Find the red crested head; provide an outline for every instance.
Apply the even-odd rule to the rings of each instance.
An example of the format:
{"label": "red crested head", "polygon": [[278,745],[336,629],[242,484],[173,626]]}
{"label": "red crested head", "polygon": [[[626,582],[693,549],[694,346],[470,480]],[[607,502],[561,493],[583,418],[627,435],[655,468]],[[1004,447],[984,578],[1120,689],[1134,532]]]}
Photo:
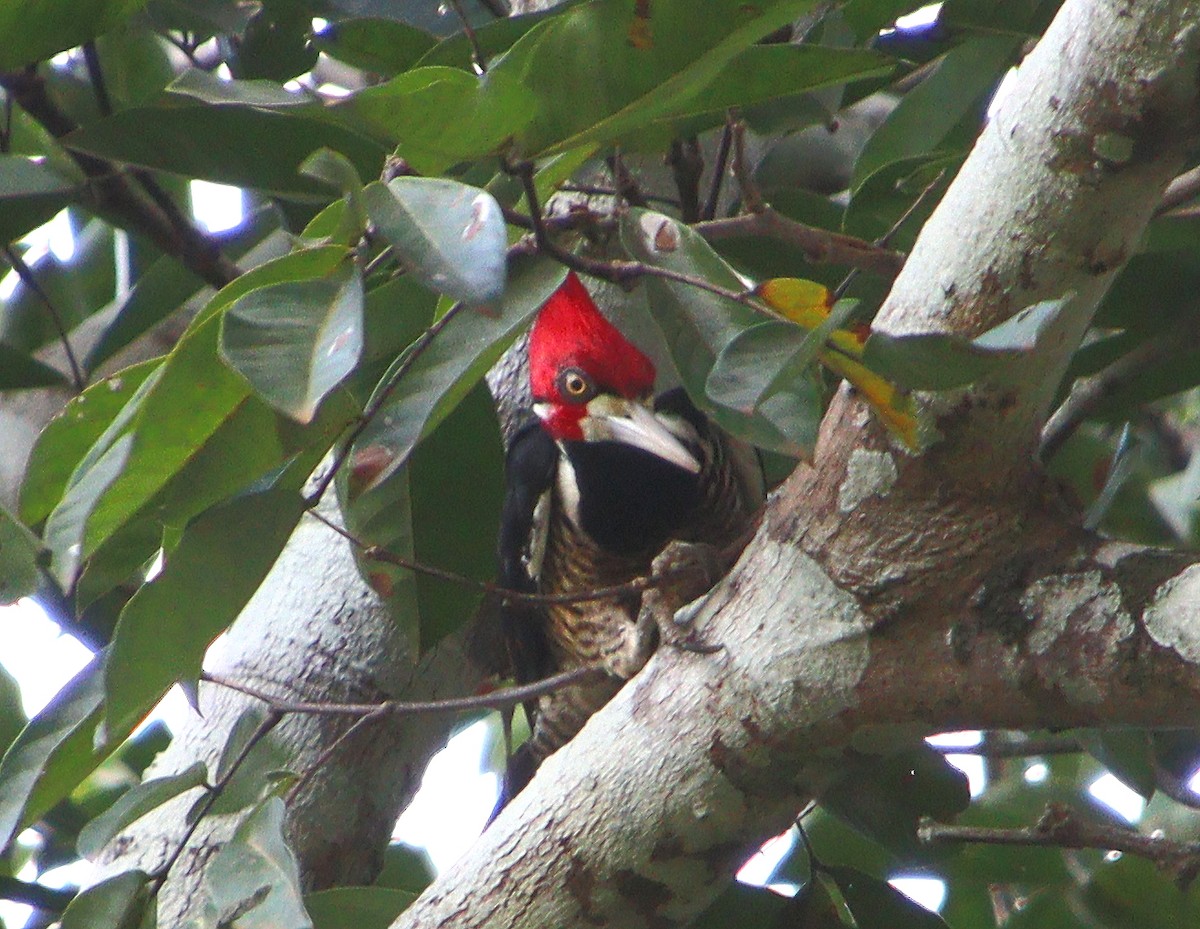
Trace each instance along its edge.
{"label": "red crested head", "polygon": [[628,400],[642,399],[652,392],[656,371],[652,362],[603,317],[578,277],[572,272],[542,307],[532,329],[529,342],[529,360],[532,394],[535,404],[549,404],[550,409],[543,419],[548,429],[559,438],[579,438],[579,422],[585,414],[587,403],[598,394],[612,394]]}

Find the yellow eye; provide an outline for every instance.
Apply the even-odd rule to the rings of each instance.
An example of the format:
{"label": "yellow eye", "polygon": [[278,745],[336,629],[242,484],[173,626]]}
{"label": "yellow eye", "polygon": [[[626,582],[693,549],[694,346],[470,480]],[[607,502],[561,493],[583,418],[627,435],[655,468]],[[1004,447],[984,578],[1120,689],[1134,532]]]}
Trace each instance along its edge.
{"label": "yellow eye", "polygon": [[558,380],[559,389],[564,399],[573,402],[580,402],[590,399],[595,391],[593,384],[586,374],[577,368],[569,368],[560,373]]}

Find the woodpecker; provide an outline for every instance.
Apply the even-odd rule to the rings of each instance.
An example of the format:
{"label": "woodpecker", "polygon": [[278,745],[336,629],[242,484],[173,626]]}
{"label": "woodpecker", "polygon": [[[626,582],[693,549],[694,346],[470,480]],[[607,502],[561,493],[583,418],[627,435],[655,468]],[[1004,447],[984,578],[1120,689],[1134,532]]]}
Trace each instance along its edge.
{"label": "woodpecker", "polygon": [[[579,279],[571,273],[540,310],[528,339],[528,365],[533,414],[511,441],[506,460],[506,490],[499,541],[502,583],[511,589],[554,596],[622,585],[650,573],[655,559],[673,541],[703,543],[722,550],[746,533],[765,493],[757,453],[716,429],[679,388],[654,397],[656,371],[652,361],[603,317]],[[609,672],[608,678],[559,690],[526,707],[532,735],[512,757],[501,805],[523,787],[543,759],[574,737],[591,715],[605,704],[648,657],[644,623],[638,624],[640,597],[634,592],[617,598],[533,605],[510,600],[501,616],[515,678],[522,683],[598,662]]]}

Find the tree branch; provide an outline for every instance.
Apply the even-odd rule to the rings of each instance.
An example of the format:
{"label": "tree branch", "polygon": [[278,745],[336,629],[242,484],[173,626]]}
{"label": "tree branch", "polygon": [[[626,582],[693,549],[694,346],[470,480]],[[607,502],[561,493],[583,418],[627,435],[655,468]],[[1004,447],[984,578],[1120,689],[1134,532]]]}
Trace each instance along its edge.
{"label": "tree branch", "polygon": [[[793,822],[796,811],[834,779],[842,752],[885,731],[917,735],[960,728],[1006,729],[1185,724],[1200,712],[1200,573],[1196,557],[1107,542],[1086,533],[1031,462],[1044,411],[1100,299],[1178,169],[1196,99],[1194,10],[1183,0],[1139,4],[1067,0],[923,231],[880,316],[884,330],[896,335],[933,331],[977,334],[1039,301],[1074,293],[1036,348],[997,378],[947,398],[922,397],[940,432],[923,455],[899,454],[845,390],[825,418],[813,467],[801,466],[772,498],[761,529],[729,577],[689,615],[704,637],[725,647],[706,657],[661,647],[643,671],[545,765],[467,854],[402,914],[395,927],[622,926],[679,925],[693,918],[723,889],[746,853]],[[1099,135],[1129,133],[1137,158],[1116,167],[1098,158],[1062,165],[1064,139],[1091,153]]]}
{"label": "tree branch", "polygon": [[[165,193],[146,195],[130,175],[114,164],[86,153],[71,150],[68,144],[68,152],[90,181],[91,207],[112,219],[116,224],[147,237],[162,251],[173,256],[213,287],[220,288],[240,275],[240,270],[222,254],[216,241],[184,218],[177,208],[164,209]],[[49,97],[44,80],[33,69],[24,71],[0,73],[0,84],[19,106],[57,138],[67,135],[77,127]]]}
{"label": "tree branch", "polygon": [[1076,382],[1067,398],[1047,421],[1041,433],[1039,457],[1042,462],[1049,462],[1085,420],[1093,414],[1097,408],[1131,381],[1143,376],[1154,367],[1191,349],[1196,326],[1200,316],[1191,311],[1166,330],[1142,343],[1097,373]]}
{"label": "tree branch", "polygon": [[928,844],[975,843],[1013,846],[1108,850],[1131,854],[1144,858],[1170,873],[1182,889],[1186,889],[1200,872],[1200,842],[1177,842],[1157,833],[1146,835],[1120,825],[1088,821],[1066,806],[1055,804],[1048,807],[1033,827],[1009,829],[951,825],[926,820],[919,826],[918,837]]}
{"label": "tree branch", "polygon": [[753,237],[773,238],[801,249],[809,261],[815,264],[827,263],[852,267],[886,278],[894,278],[899,272],[906,258],[902,253],[876,246],[864,240],[802,224],[779,213],[766,203],[760,211],[723,219],[709,220],[697,224],[692,228],[708,241],[720,241],[734,238]]}

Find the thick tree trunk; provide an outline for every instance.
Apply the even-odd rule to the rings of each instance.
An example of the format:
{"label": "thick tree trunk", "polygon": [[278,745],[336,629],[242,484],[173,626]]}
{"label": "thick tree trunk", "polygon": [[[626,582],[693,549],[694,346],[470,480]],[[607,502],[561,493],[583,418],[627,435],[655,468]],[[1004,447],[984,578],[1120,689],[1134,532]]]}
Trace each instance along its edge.
{"label": "thick tree trunk", "polygon": [[1135,244],[1195,128],[1198,31],[1195,4],[1067,1],[1040,44],[1018,70],[1012,88],[921,237],[877,324],[893,334],[942,330],[973,335],[1043,299],[1070,297],[1029,356],[967,391],[921,399],[935,430],[923,455],[910,455],[891,447],[862,404],[843,392],[826,418],[815,464],[794,474],[768,506],[761,530],[731,574],[708,598],[693,621],[703,637],[724,647],[707,657],[666,648],[567,747],[555,755],[472,849],[397,921],[396,927],[669,926],[689,921],[719,893],[747,851],[787,824],[806,798],[820,793],[846,749],[867,750],[953,727],[1030,727],[1104,724],[1192,724],[1200,705],[1200,572],[1193,557],[1107,542],[1084,532],[1034,466],[1033,452],[1050,397],[1103,294]]}

